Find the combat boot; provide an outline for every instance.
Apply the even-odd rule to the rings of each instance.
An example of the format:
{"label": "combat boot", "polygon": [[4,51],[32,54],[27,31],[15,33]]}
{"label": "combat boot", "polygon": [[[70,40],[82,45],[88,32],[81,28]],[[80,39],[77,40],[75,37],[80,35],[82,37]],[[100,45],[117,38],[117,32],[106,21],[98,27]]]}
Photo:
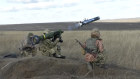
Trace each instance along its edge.
{"label": "combat boot", "polygon": [[108,65],[104,64],[103,63],[100,67],[100,68],[107,69],[108,69]]}
{"label": "combat boot", "polygon": [[65,56],[61,55],[54,54],[53,56],[56,58],[66,59],[65,58]]}

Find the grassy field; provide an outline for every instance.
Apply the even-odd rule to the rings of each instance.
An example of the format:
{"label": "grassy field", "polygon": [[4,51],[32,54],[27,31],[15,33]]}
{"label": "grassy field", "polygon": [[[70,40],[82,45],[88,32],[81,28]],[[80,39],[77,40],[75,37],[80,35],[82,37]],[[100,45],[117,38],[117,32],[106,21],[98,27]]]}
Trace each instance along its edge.
{"label": "grassy field", "polygon": [[[134,69],[140,70],[140,48],[139,50],[140,44],[139,40],[140,38],[140,32],[139,30],[137,31],[101,31],[101,36],[103,40],[104,46],[106,50],[106,52],[105,54],[107,58],[107,63],[112,64],[117,64],[117,65],[129,68]],[[64,41],[62,45],[62,54],[66,55],[68,59],[69,58],[72,58],[79,61],[83,61],[84,57],[81,53],[81,49],[77,42],[76,44],[74,39],[78,39],[79,41],[83,42],[88,38],[90,37],[90,31],[65,31],[65,32],[62,36]],[[0,31],[0,53],[1,55],[7,53],[18,53],[18,49],[20,45],[20,43],[26,36],[29,32],[30,31]],[[40,35],[44,32],[36,31],[31,31],[35,34]]]}

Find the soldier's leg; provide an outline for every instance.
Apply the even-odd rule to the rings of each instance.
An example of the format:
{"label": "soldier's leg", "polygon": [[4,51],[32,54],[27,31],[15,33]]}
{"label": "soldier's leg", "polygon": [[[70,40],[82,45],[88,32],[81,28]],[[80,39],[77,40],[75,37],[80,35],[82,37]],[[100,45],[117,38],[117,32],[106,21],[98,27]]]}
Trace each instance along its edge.
{"label": "soldier's leg", "polygon": [[57,49],[55,46],[54,48],[53,48],[50,50],[50,54],[54,57],[59,58],[63,58],[64,60],[65,56],[64,58]]}
{"label": "soldier's leg", "polygon": [[63,58],[64,60],[65,56],[61,55],[61,48],[58,44],[55,49],[57,59],[58,58]]}
{"label": "soldier's leg", "polygon": [[40,43],[40,47],[39,45],[38,49],[43,56],[44,52],[43,54],[44,50],[43,52],[43,47]]}
{"label": "soldier's leg", "polygon": [[20,51],[21,58],[22,56],[23,58],[24,52],[25,51]]}
{"label": "soldier's leg", "polygon": [[60,46],[57,45],[54,49],[56,53],[56,56],[59,57],[61,56],[61,50]]}
{"label": "soldier's leg", "polygon": [[97,59],[96,63],[99,67],[104,68],[106,68],[105,63],[105,57],[103,53],[99,53],[97,57]]}
{"label": "soldier's leg", "polygon": [[61,55],[61,47],[58,45],[57,44],[56,51],[58,52],[55,52],[59,55]]}
{"label": "soldier's leg", "polygon": [[41,54],[44,56],[50,56],[49,51],[50,50],[45,49],[41,51]]}
{"label": "soldier's leg", "polygon": [[49,56],[49,51],[48,53],[49,49],[44,45],[41,45],[39,48],[39,50],[43,56]]}
{"label": "soldier's leg", "polygon": [[31,52],[33,57],[34,56],[37,54],[37,49],[35,47]]}
{"label": "soldier's leg", "polygon": [[93,70],[93,66],[94,66],[93,62],[87,62],[87,66],[89,71],[92,71]]}
{"label": "soldier's leg", "polygon": [[103,54],[104,53],[100,53],[98,56],[98,59],[100,64],[104,64],[105,62],[105,58]]}
{"label": "soldier's leg", "polygon": [[21,51],[21,56],[24,57],[28,56],[28,52],[26,51]]}
{"label": "soldier's leg", "polygon": [[53,49],[50,49],[49,53],[51,57],[52,56],[55,57],[56,55],[55,48],[51,48]]}

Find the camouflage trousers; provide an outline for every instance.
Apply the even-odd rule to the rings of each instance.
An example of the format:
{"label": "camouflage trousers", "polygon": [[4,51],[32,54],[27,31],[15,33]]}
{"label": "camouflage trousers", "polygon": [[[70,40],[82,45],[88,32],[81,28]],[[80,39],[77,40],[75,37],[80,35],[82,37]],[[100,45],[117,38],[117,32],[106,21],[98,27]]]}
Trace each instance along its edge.
{"label": "camouflage trousers", "polygon": [[58,46],[56,46],[52,48],[50,48],[44,45],[43,45],[39,47],[39,51],[41,51],[41,54],[45,56],[49,56],[52,57],[54,55],[52,54],[61,55],[61,48]]}
{"label": "camouflage trousers", "polygon": [[93,70],[94,65],[95,66],[99,66],[100,67],[104,65],[105,63],[105,59],[106,59],[103,53],[98,53],[100,54],[97,54],[95,61],[91,62],[87,62],[87,65],[89,70]]}
{"label": "camouflage trousers", "polygon": [[23,50],[21,51],[21,55],[22,57],[26,57],[30,55],[35,56],[37,52],[37,50],[38,49],[34,48],[31,50]]}

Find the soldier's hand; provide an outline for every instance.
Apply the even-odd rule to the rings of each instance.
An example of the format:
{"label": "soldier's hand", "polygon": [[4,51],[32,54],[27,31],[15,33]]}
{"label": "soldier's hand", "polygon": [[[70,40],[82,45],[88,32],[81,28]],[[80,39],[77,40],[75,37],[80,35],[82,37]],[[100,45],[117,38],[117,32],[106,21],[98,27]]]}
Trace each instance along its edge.
{"label": "soldier's hand", "polygon": [[61,43],[64,41],[62,39],[58,41]]}
{"label": "soldier's hand", "polygon": [[59,42],[59,39],[57,37],[56,42]]}

